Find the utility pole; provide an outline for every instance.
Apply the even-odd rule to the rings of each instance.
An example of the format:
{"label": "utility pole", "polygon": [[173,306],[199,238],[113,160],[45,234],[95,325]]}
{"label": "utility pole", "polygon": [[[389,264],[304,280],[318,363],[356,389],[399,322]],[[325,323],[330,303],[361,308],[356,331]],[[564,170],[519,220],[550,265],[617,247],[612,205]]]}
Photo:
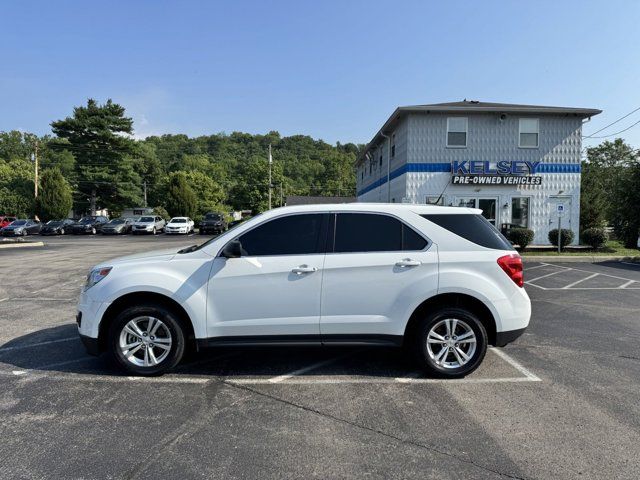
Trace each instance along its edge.
{"label": "utility pole", "polygon": [[145,180],[143,185],[144,193],[144,207],[147,207],[147,181]]}
{"label": "utility pole", "polygon": [[35,146],[35,151],[32,155],[32,160],[33,160],[35,164],[34,179],[34,196],[37,200],[38,194],[38,181],[39,176],[38,167],[38,144],[36,141]]}
{"label": "utility pole", "polygon": [[272,207],[272,193],[271,191],[272,187],[271,182],[272,184],[272,165],[273,161],[272,159],[271,144],[269,144],[268,163],[269,170],[268,179],[268,209],[270,210]]}

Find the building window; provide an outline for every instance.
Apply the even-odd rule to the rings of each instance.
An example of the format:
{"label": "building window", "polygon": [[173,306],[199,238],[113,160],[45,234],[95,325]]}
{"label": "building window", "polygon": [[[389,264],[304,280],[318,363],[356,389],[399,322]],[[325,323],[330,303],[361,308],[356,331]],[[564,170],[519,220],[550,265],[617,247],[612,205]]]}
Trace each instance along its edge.
{"label": "building window", "polygon": [[383,158],[382,153],[379,158],[379,165],[382,166],[383,160]]}
{"label": "building window", "polygon": [[395,134],[393,134],[391,138],[391,157],[394,158],[395,156]]}
{"label": "building window", "polygon": [[447,120],[447,147],[453,147],[462,148],[467,146],[467,139],[468,119],[465,117],[449,117]]}
{"label": "building window", "polygon": [[511,204],[511,224],[516,225],[523,228],[528,228],[529,224],[529,197],[513,197]]}
{"label": "building window", "polygon": [[371,175],[372,171],[372,169],[373,161],[370,161],[369,164],[369,175]]}
{"label": "building window", "polygon": [[440,206],[444,205],[444,197],[442,196],[426,196],[426,198],[425,203],[429,205],[440,205]]}
{"label": "building window", "polygon": [[537,148],[539,140],[539,120],[536,118],[519,118],[519,147],[524,148]]}

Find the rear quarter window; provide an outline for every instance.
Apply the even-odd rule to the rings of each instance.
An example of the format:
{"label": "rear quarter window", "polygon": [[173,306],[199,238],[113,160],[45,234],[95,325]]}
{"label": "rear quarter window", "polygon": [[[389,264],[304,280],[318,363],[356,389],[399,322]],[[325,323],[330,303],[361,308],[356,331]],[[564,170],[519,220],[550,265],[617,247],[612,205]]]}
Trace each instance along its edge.
{"label": "rear quarter window", "polygon": [[501,250],[515,250],[510,242],[489,222],[482,215],[476,214],[431,214],[420,216],[451,232],[471,242],[486,248]]}

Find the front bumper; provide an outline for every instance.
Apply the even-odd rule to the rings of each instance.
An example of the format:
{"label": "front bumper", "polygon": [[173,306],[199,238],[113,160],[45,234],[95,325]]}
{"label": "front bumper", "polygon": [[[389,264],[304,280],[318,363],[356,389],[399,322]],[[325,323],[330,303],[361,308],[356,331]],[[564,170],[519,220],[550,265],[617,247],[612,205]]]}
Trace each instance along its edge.
{"label": "front bumper", "polygon": [[6,231],[2,231],[2,236],[21,236],[22,234],[22,232],[16,233],[16,231],[14,230],[8,230]]}
{"label": "front bumper", "polygon": [[101,353],[100,351],[98,338],[93,338],[85,335],[79,334],[81,340],[88,354],[95,356],[97,356]]}

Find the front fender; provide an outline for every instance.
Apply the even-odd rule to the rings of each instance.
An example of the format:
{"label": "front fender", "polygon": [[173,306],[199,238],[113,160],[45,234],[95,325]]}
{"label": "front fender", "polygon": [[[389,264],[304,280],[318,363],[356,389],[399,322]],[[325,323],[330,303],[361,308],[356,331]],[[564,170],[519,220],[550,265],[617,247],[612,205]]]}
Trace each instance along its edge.
{"label": "front fender", "polygon": [[[88,291],[94,299],[108,305],[127,294],[138,293],[153,293],[165,296],[175,301],[183,307],[191,321],[196,338],[206,337],[206,320],[207,286],[212,264],[211,259],[204,259],[199,256],[189,259],[185,254],[185,258],[175,257],[169,261],[145,262],[138,265],[115,265],[110,275],[96,286]],[[95,287],[100,287],[93,292]]]}

